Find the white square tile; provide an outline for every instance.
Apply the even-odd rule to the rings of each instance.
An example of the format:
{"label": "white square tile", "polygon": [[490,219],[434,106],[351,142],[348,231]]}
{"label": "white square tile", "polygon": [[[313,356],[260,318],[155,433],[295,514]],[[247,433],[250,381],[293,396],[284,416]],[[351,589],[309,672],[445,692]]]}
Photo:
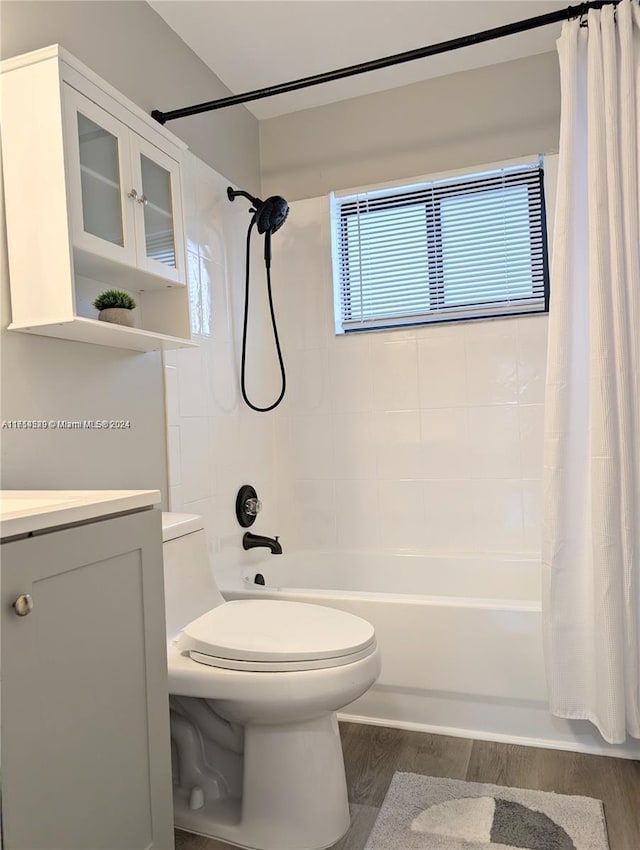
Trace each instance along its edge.
{"label": "white square tile", "polygon": [[313,479],[329,479],[333,477],[334,463],[334,431],[330,415],[297,415],[292,417],[292,446],[293,470],[296,478]]}
{"label": "white square tile", "polygon": [[282,535],[282,546],[285,551],[296,549],[331,548],[335,547],[337,538],[335,501],[333,480],[311,480],[299,479],[294,482],[288,497],[288,509],[291,519],[288,533]]}
{"label": "white square tile", "polygon": [[498,321],[473,322],[465,325],[465,352],[467,376],[467,402],[472,405],[483,405],[516,402],[518,397],[518,378],[517,361],[516,322],[513,318]]}
{"label": "white square tile", "polygon": [[329,338],[334,335],[334,321],[331,291],[331,272],[329,264],[320,268],[314,269],[305,284],[300,286],[298,304],[301,309],[299,314],[300,328],[300,336],[299,343],[301,348],[312,348],[327,347]]}
{"label": "white square tile", "polygon": [[526,479],[541,479],[543,471],[544,421],[544,405],[540,404],[519,405],[520,431],[520,442],[522,477]]}
{"label": "white square tile", "polygon": [[288,357],[288,361],[285,365],[287,372],[287,394],[290,407],[293,413],[301,414],[330,412],[329,357],[326,347],[319,349],[304,349]]}
{"label": "white square tile", "polygon": [[469,407],[468,411],[469,419],[469,444],[470,448],[469,469],[472,478],[521,478],[519,417],[517,405],[494,405],[490,406]]}
{"label": "white square tile", "polygon": [[275,422],[274,429],[274,466],[277,471],[279,481],[288,480],[295,478],[299,476],[295,468],[295,460],[293,448],[294,441],[293,432],[293,417],[288,415],[278,415],[276,411],[274,415]]}
{"label": "white square tile", "polygon": [[374,479],[377,473],[378,443],[375,417],[368,413],[346,413],[333,415],[333,451],[334,473],[337,478],[352,479]]}
{"label": "white square tile", "polygon": [[181,484],[181,470],[180,447],[180,429],[176,426],[170,426],[168,429],[168,480],[171,487],[176,486]]}
{"label": "white square tile", "polygon": [[428,551],[436,553],[461,553],[474,551],[475,541],[471,532],[472,518],[472,505],[467,482],[463,480],[430,480],[423,483],[425,510],[425,529]]}
{"label": "white square tile", "polygon": [[518,320],[518,335],[517,339],[518,355],[518,381],[519,399],[521,403],[542,403],[544,399],[546,374],[548,318],[546,315],[537,315]]}
{"label": "white square tile", "polygon": [[202,517],[204,521],[204,528],[210,555],[215,551],[215,541],[219,531],[216,520],[220,514],[216,511],[215,501],[211,498],[207,498],[184,503],[183,508],[186,513],[196,514]]}
{"label": "white square tile", "polygon": [[383,549],[401,550],[406,549],[420,549],[429,544],[426,532],[422,481],[379,481],[379,524],[380,544]]}
{"label": "white square tile", "polygon": [[267,530],[264,532],[269,536],[282,536],[285,532],[285,528],[280,515],[275,480],[270,483],[257,479],[255,486],[263,506],[260,515],[260,519],[261,527]]}
{"label": "white square tile", "polygon": [[330,376],[330,390],[333,410],[338,412],[372,411],[373,399],[373,381],[372,342],[369,334],[355,334],[335,337],[330,343],[328,351]]}
{"label": "white square tile", "polygon": [[267,415],[245,409],[240,412],[239,421],[239,429],[237,433],[234,457],[234,467],[245,476],[256,481],[265,481],[271,479],[273,472],[273,464],[275,445],[274,420]]}
{"label": "white square tile", "polygon": [[469,453],[467,415],[467,409],[463,407],[457,408],[444,408],[421,411],[421,446],[419,470],[420,477],[449,479],[469,477]]}
{"label": "white square tile", "polygon": [[208,420],[204,418],[182,418],[180,425],[180,450],[182,477],[181,481],[183,501],[185,503],[209,497],[213,492],[213,486],[210,471]]}
{"label": "white square tile", "polygon": [[329,334],[333,332],[332,276],[329,227],[328,197],[291,202],[289,215],[285,225],[274,237],[272,245],[273,249],[272,278],[274,282],[274,300],[284,343],[295,348],[319,348],[327,346]]}
{"label": "white square tile", "polygon": [[200,222],[200,255],[204,258],[220,263],[224,262],[225,255],[224,234],[224,216],[230,204],[219,178],[214,180],[211,175],[203,175],[198,183],[197,189],[198,211]]}
{"label": "white square tile", "polygon": [[466,404],[466,375],[464,337],[461,332],[456,335],[439,333],[440,329],[436,328],[432,336],[424,336],[418,339],[418,364],[419,370],[420,404],[421,408],[432,408],[457,406]]}
{"label": "white square tile", "polygon": [[409,410],[377,413],[377,474],[380,479],[396,480],[401,479],[416,479],[422,477],[423,467],[421,461],[421,431],[419,410]]}
{"label": "white square tile", "polygon": [[237,478],[235,470],[238,458],[242,457],[243,448],[241,440],[241,428],[239,414],[225,416],[219,415],[209,417],[209,440],[213,490],[216,494],[228,492]]}
{"label": "white square tile", "polygon": [[337,542],[340,547],[372,550],[379,546],[378,494],[376,485],[369,481],[355,481],[335,480],[335,501],[337,524]]}
{"label": "white square tile", "polygon": [[202,348],[191,348],[178,350],[178,365],[177,369],[179,400],[180,417],[196,417],[207,416],[211,411],[208,376]]}
{"label": "white square tile", "polygon": [[179,401],[178,370],[173,366],[166,366],[164,370],[165,402],[166,417],[168,426],[178,425],[180,420]]}
{"label": "white square tile", "polygon": [[524,544],[523,527],[522,482],[518,480],[508,480],[488,479],[467,481],[470,504],[469,527],[469,535],[478,551],[488,553],[503,552],[522,553]]}
{"label": "white square tile", "polygon": [[218,340],[214,339],[209,350],[211,352],[206,361],[206,372],[211,401],[211,412],[215,415],[229,415],[237,412],[241,405],[239,368],[236,362],[232,343],[227,340]]}
{"label": "white square tile", "polygon": [[419,408],[417,345],[415,339],[406,339],[396,342],[373,342],[373,384],[375,409],[381,411],[415,409]]}

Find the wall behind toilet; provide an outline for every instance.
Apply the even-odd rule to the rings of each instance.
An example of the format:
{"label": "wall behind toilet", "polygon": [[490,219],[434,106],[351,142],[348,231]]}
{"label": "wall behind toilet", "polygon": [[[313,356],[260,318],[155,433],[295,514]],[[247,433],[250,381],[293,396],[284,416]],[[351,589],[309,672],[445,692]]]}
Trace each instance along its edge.
{"label": "wall behind toilet", "polygon": [[[157,488],[166,491],[167,476],[162,363],[159,353],[141,354],[99,346],[5,331],[10,319],[10,303],[4,219],[0,223],[2,398],[1,419],[130,419],[130,431],[33,431],[4,429],[1,434],[3,488]],[[145,2],[14,2],[7,0],[0,5],[1,57],[7,58],[57,42],[148,112],[155,107],[166,109],[230,93],[219,80]],[[169,128],[212,165],[251,191],[259,191],[258,121],[243,107],[174,123]]]}

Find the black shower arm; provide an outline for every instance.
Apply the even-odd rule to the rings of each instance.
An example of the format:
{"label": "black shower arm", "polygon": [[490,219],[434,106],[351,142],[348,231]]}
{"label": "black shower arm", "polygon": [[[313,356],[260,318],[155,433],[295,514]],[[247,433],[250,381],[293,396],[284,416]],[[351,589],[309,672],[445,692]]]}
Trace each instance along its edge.
{"label": "black shower arm", "polygon": [[247,192],[243,190],[235,190],[231,188],[233,187],[228,187],[227,192],[228,199],[232,201],[238,196],[242,196],[248,199],[255,207],[259,207],[263,203],[260,199],[255,197],[251,195]]}

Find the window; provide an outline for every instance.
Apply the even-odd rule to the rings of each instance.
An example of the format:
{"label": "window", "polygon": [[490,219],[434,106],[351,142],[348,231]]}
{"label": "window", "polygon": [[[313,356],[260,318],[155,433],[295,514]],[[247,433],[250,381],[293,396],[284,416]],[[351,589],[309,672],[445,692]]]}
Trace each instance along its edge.
{"label": "window", "polygon": [[336,333],[387,327],[548,311],[548,267],[542,157],[535,162],[400,187],[331,197],[333,242]]}

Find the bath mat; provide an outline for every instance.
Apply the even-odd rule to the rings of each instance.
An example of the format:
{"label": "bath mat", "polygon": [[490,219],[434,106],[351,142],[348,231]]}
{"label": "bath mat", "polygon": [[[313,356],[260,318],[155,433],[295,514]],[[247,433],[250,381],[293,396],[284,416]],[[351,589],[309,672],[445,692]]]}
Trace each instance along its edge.
{"label": "bath mat", "polygon": [[425,776],[408,773],[395,773],[367,843],[365,850],[510,850],[609,850],[602,802],[596,799]]}

